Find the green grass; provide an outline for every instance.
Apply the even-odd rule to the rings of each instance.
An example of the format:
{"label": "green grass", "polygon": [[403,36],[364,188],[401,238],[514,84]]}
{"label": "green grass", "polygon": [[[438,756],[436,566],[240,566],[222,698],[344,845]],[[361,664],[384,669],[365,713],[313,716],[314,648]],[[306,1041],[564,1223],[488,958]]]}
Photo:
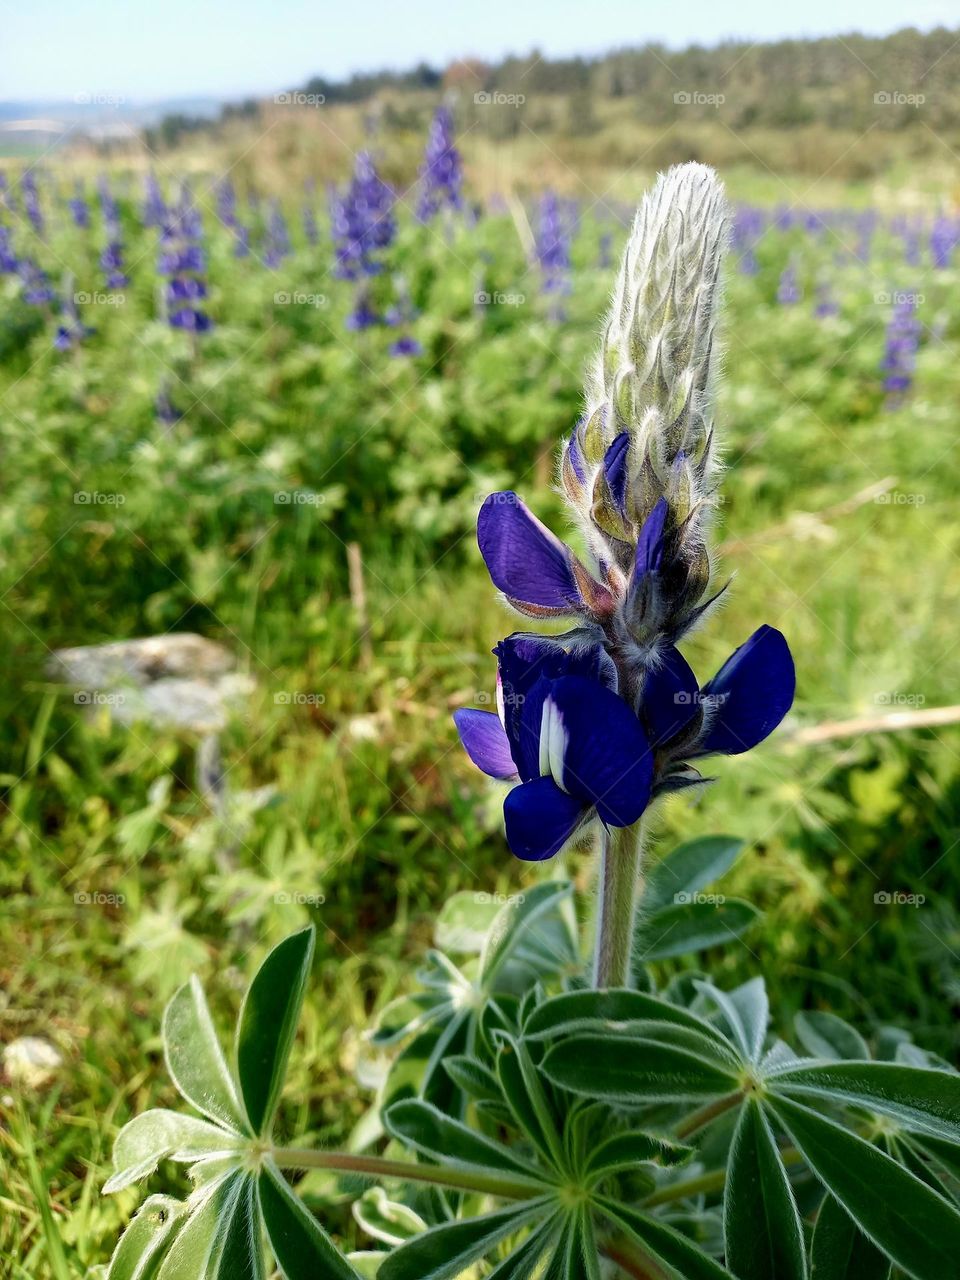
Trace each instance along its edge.
{"label": "green grass", "polygon": [[[346,335],[349,286],[329,278],[329,248],[303,246],[276,272],[233,260],[226,235],[211,239],[212,309],[219,323],[198,352],[153,319],[154,239],[136,230],[131,201],[123,203],[133,280],[123,306],[90,308],[97,333],[71,357],[50,351],[50,321],[21,303],[6,277],[0,363],[5,496],[0,522],[3,775],[0,966],[0,1040],[43,1034],[61,1049],[65,1065],[49,1087],[5,1093],[0,1101],[0,1252],[14,1276],[61,1280],[105,1259],[139,1195],[99,1198],[114,1131],[135,1112],[172,1102],[157,1037],[163,1002],[190,972],[200,972],[226,1025],[256,958],[309,917],[319,926],[317,971],[286,1104],[290,1128],[318,1142],[340,1140],[362,1117],[371,1095],[357,1080],[363,1023],[404,981],[446,896],[459,888],[508,893],[537,874],[512,859],[501,835],[497,802],[458,750],[449,711],[493,692],[492,644],[515,624],[495,602],[472,537],[479,498],[496,485],[513,485],[560,528],[563,513],[549,486],[553,443],[570,428],[610,280],[595,264],[602,225],[590,216],[579,230],[567,322],[550,324],[509,216],[492,217],[447,239],[404,224],[395,257],[423,314],[415,326],[426,355],[409,363],[389,360],[383,335]],[[869,267],[833,265],[838,243],[792,231],[764,237],[757,277],[730,272],[720,423],[728,465],[718,538],[732,542],[720,572],[735,575],[723,611],[688,652],[705,674],[762,621],[783,627],[797,656],[799,690],[793,725],[956,702],[960,678],[956,414],[960,349],[957,270],[907,267],[894,240],[880,236]],[[696,805],[677,799],[664,814],[662,840],[729,830],[751,846],[724,886],[765,908],[764,923],[716,959],[723,981],[764,971],[782,1026],[798,1008],[830,1005],[869,1032],[897,1022],[928,1047],[955,1059],[960,940],[954,848],[960,833],[960,736],[949,727],[799,747],[784,732],[748,758],[719,761],[717,782]],[[43,670],[51,649],[167,630],[195,629],[227,644],[258,687],[223,740],[233,795],[272,785],[273,801],[218,830],[196,790],[192,741],[84,715]],[[876,293],[920,288],[925,329],[913,394],[896,412],[885,408],[879,369],[887,312]],[[97,287],[96,249],[61,221],[37,253],[56,276],[69,264],[81,289]],[[366,660],[348,590],[346,543],[362,547],[372,644]],[[889,476],[895,501],[868,502],[830,520],[785,521],[841,503]],[[792,252],[808,295],[793,309],[775,304],[777,279]],[[810,292],[819,272],[828,272],[842,312],[826,322],[813,317]],[[163,378],[185,417],[168,435],[154,422],[152,402]],[[526,295],[523,306],[476,309],[472,297],[482,287]],[[877,890],[924,893],[922,909],[876,906]],[[324,293],[323,306],[274,304],[276,292]],[[276,504],[274,493],[295,490],[320,495],[316,504]],[[76,504],[77,491],[123,495],[123,504]],[[76,894],[122,895],[122,902],[84,906]],[[277,901],[277,895],[324,897],[317,907]],[[588,885],[590,859],[576,856],[572,870]],[[279,693],[315,696],[278,704]]]}

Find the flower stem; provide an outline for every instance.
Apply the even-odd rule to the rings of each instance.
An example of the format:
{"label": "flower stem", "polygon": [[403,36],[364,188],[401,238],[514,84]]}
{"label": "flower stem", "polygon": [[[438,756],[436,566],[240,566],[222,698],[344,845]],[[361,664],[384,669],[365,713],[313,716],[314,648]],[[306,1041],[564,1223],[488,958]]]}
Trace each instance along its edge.
{"label": "flower stem", "polygon": [[528,1200],[544,1193],[545,1187],[532,1179],[516,1178],[439,1166],[392,1160],[337,1151],[283,1148],[275,1148],[269,1153],[280,1168],[291,1170],[326,1169],[382,1179],[390,1178],[441,1186],[516,1200]]}
{"label": "flower stem", "polygon": [[744,1090],[738,1090],[719,1098],[692,1113],[675,1128],[675,1137],[685,1139],[693,1135],[717,1117],[740,1103],[744,1097]]}
{"label": "flower stem", "polygon": [[595,947],[594,984],[596,988],[622,987],[630,984],[634,925],[640,882],[643,845],[643,824],[641,819],[631,827],[604,829],[601,839],[601,853],[598,916]]}

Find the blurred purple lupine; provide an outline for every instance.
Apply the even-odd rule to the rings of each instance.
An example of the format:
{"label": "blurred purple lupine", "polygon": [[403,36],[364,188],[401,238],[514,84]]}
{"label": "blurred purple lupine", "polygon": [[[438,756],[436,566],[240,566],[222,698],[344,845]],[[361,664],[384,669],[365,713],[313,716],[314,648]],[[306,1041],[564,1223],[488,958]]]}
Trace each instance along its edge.
{"label": "blurred purple lupine", "polygon": [[887,327],[885,353],[880,366],[885,375],[883,386],[891,404],[899,402],[905,395],[912,383],[921,326],[916,314],[916,295],[908,293],[895,294],[894,309]]}
{"label": "blurred purple lupine", "polygon": [[235,239],[234,256],[241,259],[249,254],[249,233],[247,228],[240,223],[237,214],[237,201],[235,189],[228,178],[223,178],[216,186],[216,207],[218,220],[233,233]]}
{"label": "blurred purple lupine", "polygon": [[935,220],[930,235],[930,247],[933,264],[937,269],[944,269],[950,266],[953,253],[960,239],[960,222],[939,215]]}
{"label": "blurred purple lupine", "polygon": [[10,228],[0,225],[0,274],[10,274],[17,271],[18,263],[12,244]]}
{"label": "blurred purple lupine", "polygon": [[199,212],[193,202],[189,187],[183,183],[178,204],[167,210],[161,233],[158,272],[168,278],[166,293],[167,322],[173,327],[197,334],[211,329],[211,319],[198,305],[207,295],[204,273],[206,266],[205,256],[201,242],[203,229]]}
{"label": "blurred purple lupine", "polygon": [[68,201],[68,205],[73,222],[76,227],[83,230],[89,229],[90,223],[90,214],[82,182],[77,181],[73,196]]}
{"label": "blurred purple lupine", "polygon": [[370,152],[361,152],[356,158],[354,175],[345,192],[331,192],[332,230],[336,254],[336,274],[338,278],[354,280],[363,275],[377,274],[383,267],[374,255],[392,244],[397,228],[393,210],[395,199],[394,192],[378,175]]}
{"label": "blurred purple lupine", "polygon": [[778,284],[777,301],[782,305],[792,305],[798,303],[802,296],[797,277],[797,272],[794,264],[788,264],[783,271]]}
{"label": "blurred purple lupine", "polygon": [[43,306],[55,300],[56,294],[51,286],[46,272],[31,258],[25,258],[18,261],[16,269],[23,283],[23,297],[26,302],[31,305]]}
{"label": "blurred purple lupine", "polygon": [[145,186],[145,197],[143,209],[143,222],[145,227],[162,227],[167,216],[167,207],[160,187],[155,175],[151,173],[147,175]]}
{"label": "blurred purple lupine", "polygon": [[759,269],[755,252],[755,246],[765,230],[766,218],[764,211],[756,207],[743,205],[738,207],[733,218],[731,232],[731,249],[739,255],[739,269],[743,274],[756,275]]}
{"label": "blurred purple lupine", "polygon": [[267,223],[263,259],[264,264],[271,269],[278,267],[284,258],[290,254],[291,246],[289,233],[284,216],[278,201],[272,201]]}
{"label": "blurred purple lupine", "polygon": [[817,284],[815,293],[816,299],[813,313],[819,318],[825,318],[838,314],[839,308],[829,282],[823,281]]}
{"label": "blurred purple lupine", "polygon": [[564,318],[563,306],[559,299],[570,291],[569,273],[571,264],[570,251],[570,233],[565,221],[559,199],[554,192],[546,191],[541,198],[536,239],[536,251],[542,274],[542,291],[554,299],[550,312],[551,318],[558,321]]}
{"label": "blurred purple lupine", "polygon": [[21,180],[21,190],[25,212],[35,232],[39,235],[43,234],[45,225],[38,192],[35,175],[32,169],[27,169],[23,174]]}
{"label": "blurred purple lupine", "polygon": [[454,125],[452,113],[446,106],[440,106],[432,121],[420,175],[421,187],[417,210],[419,219],[429,221],[445,208],[458,211],[463,207],[462,191],[463,179],[461,157],[454,141]]}
{"label": "blurred purple lupine", "polygon": [[78,347],[83,340],[92,334],[94,330],[83,323],[77,310],[75,298],[68,293],[62,300],[58,327],[53,342],[55,349],[62,352],[68,351]]}
{"label": "blurred purple lupine", "polygon": [[111,290],[124,288],[129,282],[124,270],[122,236],[119,207],[110,190],[107,179],[102,177],[99,184],[99,196],[106,235],[106,244],[100,258],[100,266],[105,271],[107,289]]}
{"label": "blurred purple lupine", "polygon": [[[392,327],[407,328],[416,318],[418,314],[405,281],[398,276],[395,284],[397,300],[388,310],[384,318],[387,325]],[[421,343],[406,331],[400,334],[389,348],[389,354],[396,357],[420,355],[423,350]]]}

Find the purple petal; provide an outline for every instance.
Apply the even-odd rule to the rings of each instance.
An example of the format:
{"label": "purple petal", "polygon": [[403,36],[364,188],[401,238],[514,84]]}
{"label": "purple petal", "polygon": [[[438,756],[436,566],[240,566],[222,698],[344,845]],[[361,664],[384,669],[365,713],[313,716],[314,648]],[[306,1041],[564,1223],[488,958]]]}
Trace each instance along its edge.
{"label": "purple petal", "polygon": [[645,521],[640,531],[636,550],[634,578],[637,582],[646,572],[659,570],[663,552],[664,530],[669,511],[669,507],[665,498],[660,497]]}
{"label": "purple petal", "polygon": [[578,435],[578,428],[575,428],[571,434],[567,444],[566,453],[575,476],[581,485],[585,485],[587,480],[586,466],[581,451]]}
{"label": "purple petal", "polygon": [[671,645],[666,651],[659,667],[648,672],[642,689],[641,715],[647,730],[651,745],[657,746],[667,742],[687,726],[699,709],[699,686],[692,669],[677,649]]}
{"label": "purple petal", "polygon": [[474,764],[489,776],[500,779],[509,779],[517,776],[517,769],[511,754],[509,741],[497,713],[468,708],[462,708],[453,713],[461,743]]}
{"label": "purple petal", "polygon": [[478,518],[478,545],[494,584],[510,598],[521,603],[566,613],[580,611],[583,601],[572,570],[572,552],[534,516],[516,494],[508,491],[490,495],[483,503]]}
{"label": "purple petal", "polygon": [[585,803],[595,804],[602,820],[612,826],[628,826],[640,817],[649,801],[654,761],[643,728],[628,704],[616,694],[592,681],[578,676],[565,676],[550,685],[549,696],[557,708],[566,740],[562,780],[564,788]]}
{"label": "purple petal", "polygon": [[715,753],[738,754],[747,751],[766,738],[780,723],[792,705],[796,684],[794,663],[784,636],[774,628],[762,626],[728,658],[717,674],[703,689],[701,699],[705,712],[707,727],[697,746],[696,755]]}
{"label": "purple petal", "polygon": [[605,452],[603,464],[606,479],[617,507],[622,513],[625,509],[626,488],[628,473],[627,467],[630,441],[629,433],[621,432]]}
{"label": "purple petal", "polygon": [[504,803],[504,815],[507,839],[513,853],[519,858],[530,861],[541,861],[554,856],[573,835],[585,814],[584,806],[579,800],[561,790],[551,778],[541,777],[516,787],[507,796]]}

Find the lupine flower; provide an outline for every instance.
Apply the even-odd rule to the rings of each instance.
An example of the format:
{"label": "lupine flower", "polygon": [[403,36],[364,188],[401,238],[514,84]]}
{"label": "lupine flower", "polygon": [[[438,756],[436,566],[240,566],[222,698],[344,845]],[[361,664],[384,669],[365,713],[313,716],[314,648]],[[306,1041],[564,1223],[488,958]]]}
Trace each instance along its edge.
{"label": "lupine flower", "polygon": [[123,289],[129,282],[124,270],[122,236],[119,207],[110,190],[106,178],[102,178],[99,185],[99,196],[106,234],[107,243],[100,257],[100,266],[105,271],[107,289]]}
{"label": "lupine flower", "polygon": [[143,222],[146,227],[154,226],[160,228],[164,225],[167,215],[167,207],[160,187],[155,175],[151,173],[147,175],[145,186],[145,197],[143,209]]}
{"label": "lupine flower", "polygon": [[437,111],[431,125],[423,165],[420,172],[421,187],[418,205],[418,216],[423,221],[428,221],[434,217],[445,207],[458,212],[463,207],[462,190],[462,162],[454,141],[452,112],[442,105]]}
{"label": "lupine flower", "polygon": [[31,258],[25,258],[18,261],[16,269],[23,282],[23,298],[28,304],[42,306],[55,300],[56,294],[49,282],[48,274]]}
{"label": "lupine flower", "polygon": [[178,205],[168,210],[161,234],[158,271],[169,278],[166,291],[166,304],[168,323],[173,327],[196,333],[207,331],[211,326],[211,319],[197,304],[207,296],[206,284],[203,277],[206,263],[201,241],[202,235],[202,223],[199,213],[193,203],[189,189],[184,183]]}
{"label": "lupine flower", "polygon": [[798,282],[796,267],[792,264],[788,264],[781,274],[778,285],[777,294],[777,301],[782,305],[792,305],[798,303],[803,295]]}
{"label": "lupine flower", "polygon": [[247,256],[249,249],[249,231],[239,221],[237,214],[237,204],[235,188],[228,178],[224,178],[216,186],[216,207],[218,220],[232,232],[235,238],[234,256],[240,258]]}
{"label": "lupine flower", "polygon": [[576,629],[557,637],[514,635],[499,646],[498,714],[465,709],[455,715],[460,736],[471,759],[490,775],[516,784],[504,803],[507,839],[517,857],[535,860],[551,857],[597,817],[607,827],[631,826],[655,797],[706,782],[693,763],[711,754],[735,754],[751,749],[776,728],[793,702],[794,665],[784,636],[766,625],[755,632],[702,689],[676,645],[703,616],[716,596],[704,601],[711,575],[704,527],[717,477],[711,414],[716,355],[714,326],[718,273],[726,236],[725,203],[713,171],[696,164],[672,169],[642,202],[623,258],[599,354],[586,381],[586,411],[563,451],[561,481],[594,563],[586,565],[510,492],[490,495],[478,517],[478,544],[494,583],[517,610],[534,618],[572,617]]}
{"label": "lupine flower", "polygon": [[[395,282],[397,301],[388,309],[384,318],[386,324],[391,327],[406,327],[412,324],[418,314],[404,279],[398,276]],[[400,335],[390,346],[389,353],[396,357],[422,355],[423,348],[419,341],[408,333]]]}
{"label": "lupine flower", "polygon": [[174,405],[170,395],[168,383],[164,382],[160,388],[154,403],[154,407],[157,419],[168,429],[179,421],[182,415]]}
{"label": "lupine flower", "polygon": [[[543,291],[556,299],[570,291],[569,273],[571,264],[570,253],[570,233],[565,221],[559,200],[555,193],[547,191],[541,198],[536,241],[537,254],[542,273]],[[552,319],[562,320],[564,316],[562,304],[555,300],[551,312]]]}
{"label": "lupine flower", "polygon": [[24,210],[35,232],[39,235],[43,235],[45,224],[38,192],[35,175],[32,169],[27,169],[21,179],[21,191],[23,199]]}
{"label": "lupine flower", "polygon": [[375,254],[392,243],[396,229],[393,207],[395,198],[391,189],[378,175],[371,156],[367,151],[357,155],[354,176],[344,193],[333,192],[331,198],[332,230],[336,253],[336,273],[339,278],[354,280],[363,275],[377,274],[383,268]]}
{"label": "lupine flower", "polygon": [[61,304],[61,314],[53,345],[58,351],[65,352],[76,347],[89,336],[93,334],[94,330],[82,322],[73,297],[67,294]]}
{"label": "lupine flower", "polygon": [[829,283],[823,280],[816,287],[816,300],[814,310],[815,315],[819,318],[826,318],[838,313],[839,308]]}
{"label": "lupine flower", "polygon": [[74,225],[80,229],[88,229],[90,224],[90,214],[82,184],[77,182],[73,197],[68,200],[68,205]]}
{"label": "lupine flower", "polygon": [[611,232],[605,232],[601,235],[598,250],[598,267],[603,270],[607,270],[612,264],[612,246],[613,236]]}
{"label": "lupine flower", "polygon": [[935,219],[930,235],[930,246],[933,263],[936,268],[943,269],[950,266],[953,253],[960,239],[960,223],[942,216]]}
{"label": "lupine flower", "polygon": [[290,237],[285,218],[278,202],[273,200],[267,223],[265,246],[263,257],[264,264],[272,269],[278,267],[284,258],[289,255],[291,250]]}
{"label": "lupine flower", "polygon": [[919,342],[920,324],[916,316],[916,306],[914,294],[899,294],[887,329],[885,351],[881,366],[884,375],[884,388],[893,404],[902,399],[911,386]]}
{"label": "lupine flower", "polygon": [[10,228],[0,225],[0,274],[10,274],[16,272],[18,268],[18,261],[13,248]]}

